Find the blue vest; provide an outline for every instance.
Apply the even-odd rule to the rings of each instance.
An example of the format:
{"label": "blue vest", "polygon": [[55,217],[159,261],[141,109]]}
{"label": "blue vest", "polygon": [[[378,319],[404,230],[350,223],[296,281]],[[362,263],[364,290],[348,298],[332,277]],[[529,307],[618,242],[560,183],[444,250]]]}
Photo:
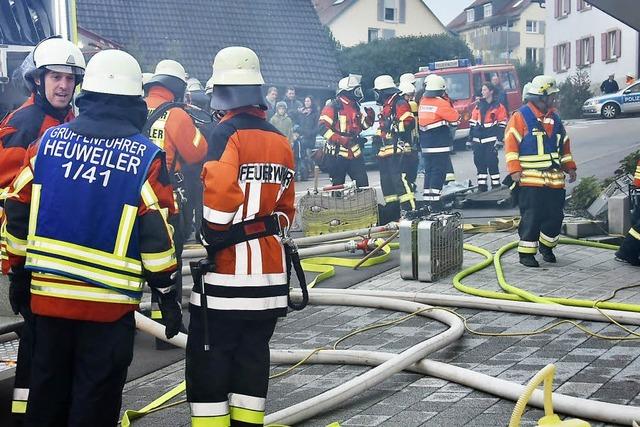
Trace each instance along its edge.
{"label": "blue vest", "polygon": [[28,237],[26,268],[36,272],[52,273],[102,287],[102,293],[92,299],[114,302],[138,303],[144,282],[139,244],[138,209],[141,199],[141,193],[150,165],[161,150],[141,134],[120,138],[90,138],[74,133],[66,124],[47,130],[41,139],[35,163]]}
{"label": "blue vest", "polygon": [[554,112],[551,117],[554,121],[552,135],[547,135],[542,122],[536,116],[528,105],[524,105],[519,110],[525,121],[527,128],[527,132],[523,137],[519,147],[519,159],[523,169],[536,169],[541,170],[553,168],[560,168],[561,146],[564,131],[562,126],[560,117]]}

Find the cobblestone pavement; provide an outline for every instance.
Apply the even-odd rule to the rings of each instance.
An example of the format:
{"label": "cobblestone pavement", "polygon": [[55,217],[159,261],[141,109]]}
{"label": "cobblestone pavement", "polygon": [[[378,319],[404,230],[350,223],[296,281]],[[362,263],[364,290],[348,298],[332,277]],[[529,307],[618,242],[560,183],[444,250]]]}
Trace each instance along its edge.
{"label": "cobblestone pavement", "polygon": [[[556,364],[555,390],[568,395],[630,405],[640,404],[640,361],[637,341],[608,341],[589,336],[570,325],[564,324],[544,334],[518,337],[485,337],[466,332],[456,343],[430,355],[430,359],[448,363],[500,378],[524,384],[540,369],[550,362]],[[506,426],[514,406],[513,402],[436,378],[402,371],[338,408],[301,424],[305,426],[324,426],[337,420],[344,426]],[[616,288],[640,283],[638,270],[614,261],[611,251],[562,244],[557,250],[558,263],[554,265],[542,262],[540,269],[526,269],[517,263],[517,254],[511,251],[503,257],[504,272],[509,283],[541,295],[594,299],[607,299]],[[311,349],[332,345],[337,339],[362,326],[401,317],[400,313],[374,309],[339,306],[312,306],[299,313],[293,313],[279,323],[272,341],[273,349]],[[368,367],[328,365],[302,365],[290,374],[271,381],[266,412],[271,413],[319,394],[366,371]],[[359,334],[341,343],[339,349],[371,350],[398,353],[444,330],[443,324],[423,317],[414,317],[400,324]],[[466,317],[470,327],[492,333],[530,331],[557,322],[556,318],[465,309],[457,309],[458,313]],[[143,406],[183,379],[183,363],[179,362],[128,384],[125,389],[123,407],[133,410]],[[428,292],[457,295],[449,277],[432,284],[400,280],[398,269],[394,270],[355,286],[361,289]],[[137,422],[136,426],[189,426],[188,405],[180,405],[151,415]],[[514,234],[484,234],[471,237],[465,241],[493,251],[517,238]],[[466,279],[464,283],[483,289],[500,290],[493,269],[489,268]],[[595,322],[580,322],[583,326],[602,334],[619,335],[624,333],[616,326]],[[640,304],[640,287],[619,292],[614,300]],[[542,410],[526,411],[522,426],[534,426],[543,414]],[[477,263],[482,257],[465,251],[465,267]],[[273,373],[284,370],[286,366],[272,366]],[[592,427],[605,425],[592,422]]]}

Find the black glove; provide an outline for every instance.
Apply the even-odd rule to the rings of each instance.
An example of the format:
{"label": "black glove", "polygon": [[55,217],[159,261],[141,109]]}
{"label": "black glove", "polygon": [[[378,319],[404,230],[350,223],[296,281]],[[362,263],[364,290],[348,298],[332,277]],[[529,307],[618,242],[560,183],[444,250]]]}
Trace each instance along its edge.
{"label": "black glove", "polygon": [[168,340],[178,334],[182,325],[182,312],[180,304],[176,300],[176,290],[163,294],[155,290],[154,291],[158,297],[158,302],[162,317],[163,322],[165,326],[165,335]]}
{"label": "black glove", "polygon": [[30,304],[30,292],[31,272],[21,267],[12,267],[9,273],[10,286],[9,291],[9,298],[11,307],[14,314],[22,314],[25,318],[31,315]]}

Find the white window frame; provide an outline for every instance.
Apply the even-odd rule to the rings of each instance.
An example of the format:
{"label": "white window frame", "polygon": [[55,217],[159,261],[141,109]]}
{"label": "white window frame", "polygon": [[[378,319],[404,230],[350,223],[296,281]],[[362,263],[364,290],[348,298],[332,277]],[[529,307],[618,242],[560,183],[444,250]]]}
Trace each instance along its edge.
{"label": "white window frame", "polygon": [[[539,48],[535,48],[527,47],[525,50],[525,57],[527,61],[536,64],[540,62],[538,56],[539,52]],[[529,61],[529,52],[533,52],[533,53],[532,57],[533,61]]]}
{"label": "white window frame", "polygon": [[566,71],[570,68],[570,64],[567,64],[568,61],[566,59],[568,54],[567,49],[567,43],[563,43],[559,45],[558,49],[559,67],[562,72]]}
{"label": "white window frame", "polygon": [[[525,31],[526,33],[531,34],[539,34],[540,32],[540,28],[539,21],[535,20],[526,20]],[[531,22],[531,30],[529,29],[529,25]]]}
{"label": "white window frame", "polygon": [[584,66],[588,66],[591,65],[590,58],[591,47],[591,43],[592,39],[590,37],[587,37],[580,39],[581,48],[581,52],[582,56],[580,65]]}
{"label": "white window frame", "polygon": [[492,12],[493,11],[492,7],[492,3],[487,3],[483,5],[483,12],[484,18],[490,17],[493,15]]}
{"label": "white window frame", "polygon": [[[375,28],[369,27],[368,30],[367,36],[368,42],[379,40],[381,37],[380,30],[379,28]],[[376,36],[375,38],[371,38],[371,34],[375,31]]]}
{"label": "white window frame", "polygon": [[471,9],[467,9],[466,14],[466,21],[467,23],[474,22],[475,18],[475,11],[472,7]]}
{"label": "white window frame", "polygon": [[613,60],[617,59],[616,50],[616,34],[617,34],[616,30],[612,30],[607,32],[607,46],[608,56],[609,60]]}
{"label": "white window frame", "polygon": [[[395,23],[399,22],[399,1],[397,0],[384,0],[384,12],[383,17],[385,22],[390,22]],[[388,9],[393,9],[394,16],[392,20],[388,19],[387,18],[386,14]],[[387,7],[388,2],[389,3],[393,3],[393,7]]]}

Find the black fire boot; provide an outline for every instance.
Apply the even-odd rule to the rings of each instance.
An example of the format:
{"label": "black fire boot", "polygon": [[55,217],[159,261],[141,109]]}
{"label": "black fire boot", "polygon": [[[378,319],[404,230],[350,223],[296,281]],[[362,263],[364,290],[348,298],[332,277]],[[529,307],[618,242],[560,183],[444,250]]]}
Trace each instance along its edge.
{"label": "black fire boot", "polygon": [[544,261],[550,263],[556,263],[557,261],[552,249],[548,247],[543,244],[539,244],[539,251],[542,256]]}
{"label": "black fire boot", "polygon": [[530,254],[519,254],[519,262],[523,265],[527,267],[539,267],[539,264],[534,255]]}
{"label": "black fire boot", "polygon": [[638,257],[634,257],[629,255],[625,253],[621,250],[619,250],[615,252],[615,260],[620,262],[624,262],[629,264],[633,266],[640,266],[640,260]]}

